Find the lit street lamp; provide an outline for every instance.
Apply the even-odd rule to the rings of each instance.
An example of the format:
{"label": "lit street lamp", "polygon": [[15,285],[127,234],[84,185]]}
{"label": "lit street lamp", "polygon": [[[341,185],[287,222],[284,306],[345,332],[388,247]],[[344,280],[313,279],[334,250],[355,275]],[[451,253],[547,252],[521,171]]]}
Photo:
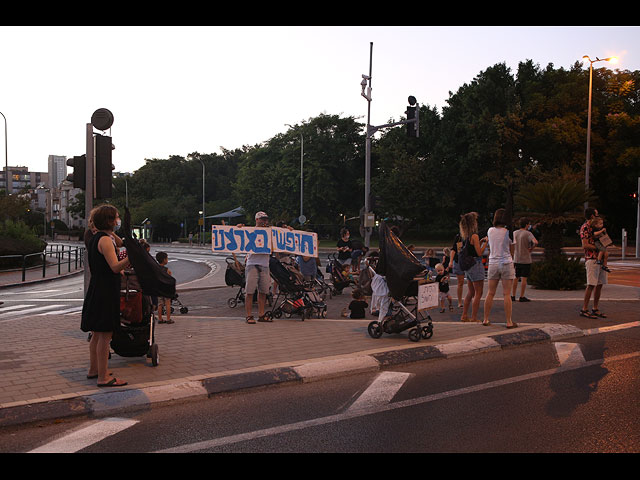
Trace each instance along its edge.
{"label": "lit street lamp", "polygon": [[[585,55],[582,59],[590,62],[589,77],[588,123],[587,126],[587,146],[586,155],[585,178],[585,190],[589,189],[590,156],[591,155],[590,148],[591,126],[591,116],[592,94],[592,81],[593,63],[601,61],[609,61],[613,63],[617,62],[617,57],[611,57],[603,59],[596,58],[595,60],[591,60],[589,56]],[[589,206],[587,200],[584,205],[585,209]]]}

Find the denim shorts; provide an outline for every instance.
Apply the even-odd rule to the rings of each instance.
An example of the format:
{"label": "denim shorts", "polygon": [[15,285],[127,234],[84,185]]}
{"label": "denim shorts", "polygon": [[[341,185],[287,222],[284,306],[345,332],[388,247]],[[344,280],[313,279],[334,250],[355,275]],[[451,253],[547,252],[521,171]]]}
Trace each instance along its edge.
{"label": "denim shorts", "polygon": [[473,282],[484,281],[485,277],[484,267],[482,263],[482,257],[475,258],[476,264],[465,272],[465,277],[468,281]]}
{"label": "denim shorts", "polygon": [[460,267],[457,261],[454,260],[453,265],[452,272],[457,276],[466,274],[465,273]]}

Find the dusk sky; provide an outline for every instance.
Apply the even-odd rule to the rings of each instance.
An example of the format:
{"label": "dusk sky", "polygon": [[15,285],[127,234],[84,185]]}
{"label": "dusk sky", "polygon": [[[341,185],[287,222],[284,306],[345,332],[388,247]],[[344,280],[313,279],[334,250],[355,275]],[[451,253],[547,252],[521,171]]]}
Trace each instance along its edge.
{"label": "dusk sky", "polygon": [[[47,155],[81,156],[85,149],[85,127],[95,109],[109,108],[115,119],[110,132],[115,146],[113,161],[116,171],[133,171],[144,165],[145,158],[167,158],[171,155],[185,156],[192,152],[221,153],[220,146],[229,149],[261,143],[297,124],[324,113],[357,117],[365,124],[368,102],[360,95],[362,75],[369,73],[369,47],[373,43],[371,124],[378,125],[403,117],[409,94],[415,96],[419,103],[442,108],[450,94],[489,67],[504,61],[515,75],[519,61],[532,60],[543,68],[550,64],[568,69],[585,55],[595,58],[620,57],[616,66],[601,61],[593,66],[624,70],[640,70],[640,27],[608,27],[404,26],[218,27],[126,26],[112,27],[34,26],[1,26],[0,33],[2,75],[0,79],[0,110],[7,119],[9,166],[28,166],[31,171],[47,171]],[[4,168],[4,125],[0,126],[1,163]],[[586,109],[588,83],[583,92]]]}

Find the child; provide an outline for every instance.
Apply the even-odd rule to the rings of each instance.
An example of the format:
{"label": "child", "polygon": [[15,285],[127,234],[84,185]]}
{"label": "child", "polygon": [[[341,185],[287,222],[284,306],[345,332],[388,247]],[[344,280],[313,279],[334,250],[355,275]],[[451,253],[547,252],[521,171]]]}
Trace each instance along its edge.
{"label": "child", "polygon": [[449,274],[445,273],[445,269],[442,263],[438,263],[435,267],[437,274],[435,279],[439,285],[439,302],[441,307],[440,314],[445,312],[444,304],[445,306],[445,299],[449,300],[448,301],[449,307],[449,311],[453,311],[451,294],[450,296],[449,291]]}
{"label": "child", "polygon": [[352,300],[348,307],[351,312],[349,315],[349,318],[356,319],[360,319],[365,318],[365,309],[369,306],[365,300],[364,302],[364,297],[363,292],[359,289],[354,289],[352,293]]}
{"label": "child", "polygon": [[611,244],[604,245],[600,240],[601,237],[607,233],[603,225],[603,221],[601,217],[595,217],[592,222],[594,241],[598,254],[596,263],[600,264],[602,269],[608,272],[612,271],[607,267],[608,256],[607,247]]}
{"label": "child", "polygon": [[[171,299],[167,298],[160,298],[158,310],[159,323],[173,324],[175,322],[170,318],[171,310]],[[156,259],[161,266],[165,269],[170,276],[171,272],[166,266],[168,262],[168,257],[167,253],[161,251],[156,254]],[[167,320],[163,322],[162,316],[163,304],[166,311]]]}

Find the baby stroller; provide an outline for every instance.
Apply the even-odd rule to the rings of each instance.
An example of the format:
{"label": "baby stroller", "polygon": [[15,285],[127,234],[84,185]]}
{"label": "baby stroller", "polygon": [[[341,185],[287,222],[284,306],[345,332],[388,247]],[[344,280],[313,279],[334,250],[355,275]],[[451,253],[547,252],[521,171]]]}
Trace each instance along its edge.
{"label": "baby stroller", "polygon": [[[399,300],[392,302],[387,313],[381,322],[377,321],[372,321],[368,326],[368,333],[373,338],[380,338],[383,333],[392,334],[396,334],[409,329],[409,340],[416,342],[422,338],[427,339],[433,335],[433,329],[432,320],[429,314],[418,310],[418,303],[416,298],[418,293],[418,281],[414,280],[410,285],[404,297]],[[413,308],[409,310],[406,305],[413,304]],[[426,321],[426,325],[421,325]]]}
{"label": "baby stroller", "polygon": [[120,301],[120,321],[119,326],[113,333],[110,345],[115,353],[124,357],[134,357],[146,355],[151,360],[154,367],[159,365],[158,346],[155,342],[154,332],[155,322],[151,297],[143,294],[135,273],[131,270],[126,270],[121,282]]}
{"label": "baby stroller", "polygon": [[[424,267],[391,230],[386,226],[385,222],[381,222],[380,229],[380,254],[376,270],[377,274],[385,277],[392,303],[381,321],[373,321],[368,326],[368,334],[374,338],[380,338],[383,333],[396,334],[409,329],[409,340],[418,342],[421,338],[428,339],[433,335],[433,329],[432,320],[429,314],[418,310],[418,304],[417,299],[419,282],[413,277],[424,272]],[[405,304],[415,304],[411,311]],[[422,325],[426,320],[426,325]]]}
{"label": "baby stroller", "polygon": [[337,260],[335,256],[337,254],[333,253],[328,255],[328,263],[326,268],[327,272],[331,274],[332,290],[333,295],[339,295],[342,293],[343,289],[355,282],[345,275],[342,268],[342,264]]}
{"label": "baby stroller", "polygon": [[273,280],[278,283],[278,296],[273,304],[274,308],[270,311],[265,313],[265,316],[276,318],[280,318],[283,313],[289,316],[296,314],[300,314],[303,322],[305,318],[310,318],[315,312],[319,317],[326,318],[327,311],[327,307],[312,286],[307,286],[301,274],[293,267],[287,267],[274,257],[270,257],[269,264],[270,274]]}
{"label": "baby stroller", "polygon": [[[175,297],[171,298],[171,303],[170,312],[174,314],[174,307],[178,307],[181,314],[185,314],[188,313],[188,307],[184,306],[178,298],[178,294],[176,294]],[[162,313],[166,315],[166,309],[165,305],[161,305]]]}

